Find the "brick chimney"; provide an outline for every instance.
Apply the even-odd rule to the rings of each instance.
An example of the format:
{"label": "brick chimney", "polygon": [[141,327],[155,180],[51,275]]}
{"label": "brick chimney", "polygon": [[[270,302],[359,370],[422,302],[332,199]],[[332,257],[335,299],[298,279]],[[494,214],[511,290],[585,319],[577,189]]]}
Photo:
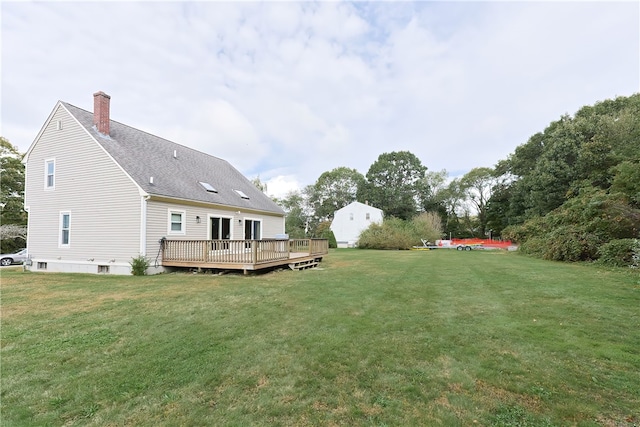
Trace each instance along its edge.
{"label": "brick chimney", "polygon": [[109,109],[110,107],[110,96],[101,91],[93,94],[94,98],[94,115],[93,122],[99,132],[106,135],[109,135],[110,119]]}

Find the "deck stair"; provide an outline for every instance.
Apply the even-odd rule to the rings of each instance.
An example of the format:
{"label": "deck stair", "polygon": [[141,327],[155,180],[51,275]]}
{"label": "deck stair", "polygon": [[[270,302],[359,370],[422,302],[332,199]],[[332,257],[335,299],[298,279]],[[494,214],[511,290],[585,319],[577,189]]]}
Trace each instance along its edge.
{"label": "deck stair", "polygon": [[319,260],[318,258],[315,258],[311,259],[307,259],[289,263],[288,265],[291,270],[301,270],[313,268],[318,266]]}

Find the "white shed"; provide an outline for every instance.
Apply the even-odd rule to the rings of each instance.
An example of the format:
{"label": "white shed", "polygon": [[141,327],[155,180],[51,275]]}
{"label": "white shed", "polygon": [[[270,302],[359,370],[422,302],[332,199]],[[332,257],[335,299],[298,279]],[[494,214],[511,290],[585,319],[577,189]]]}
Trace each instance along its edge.
{"label": "white shed", "polygon": [[354,247],[358,240],[360,233],[366,229],[373,223],[382,223],[383,219],[383,211],[372,206],[358,202],[352,202],[352,203],[336,211],[331,225],[331,229],[334,234],[339,248]]}

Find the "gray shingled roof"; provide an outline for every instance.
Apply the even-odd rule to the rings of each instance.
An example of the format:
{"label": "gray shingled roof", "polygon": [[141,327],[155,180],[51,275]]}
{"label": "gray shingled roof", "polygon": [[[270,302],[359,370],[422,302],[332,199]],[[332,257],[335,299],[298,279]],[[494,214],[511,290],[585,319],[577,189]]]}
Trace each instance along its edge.
{"label": "gray shingled roof", "polygon": [[[147,194],[219,204],[241,209],[251,209],[285,215],[283,210],[228,162],[224,160],[150,134],[112,120],[110,122],[110,136],[106,137],[98,132],[93,124],[93,113],[84,110],[67,103],[61,103],[134,180]],[[209,182],[218,192],[216,193],[207,192],[198,182]],[[240,190],[250,198],[245,200],[233,190]],[[149,182],[153,176],[153,185]],[[175,150],[177,157],[173,158]]]}

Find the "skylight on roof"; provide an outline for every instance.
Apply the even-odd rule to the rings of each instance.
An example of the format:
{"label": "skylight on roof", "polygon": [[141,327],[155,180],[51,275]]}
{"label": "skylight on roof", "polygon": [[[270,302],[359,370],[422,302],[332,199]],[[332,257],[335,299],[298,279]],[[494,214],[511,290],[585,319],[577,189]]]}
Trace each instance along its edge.
{"label": "skylight on roof", "polygon": [[218,191],[210,184],[206,182],[199,182],[200,185],[208,192],[217,193]]}
{"label": "skylight on roof", "polygon": [[241,198],[246,199],[248,200],[249,198],[250,197],[246,195],[243,191],[239,190],[234,190]]}

